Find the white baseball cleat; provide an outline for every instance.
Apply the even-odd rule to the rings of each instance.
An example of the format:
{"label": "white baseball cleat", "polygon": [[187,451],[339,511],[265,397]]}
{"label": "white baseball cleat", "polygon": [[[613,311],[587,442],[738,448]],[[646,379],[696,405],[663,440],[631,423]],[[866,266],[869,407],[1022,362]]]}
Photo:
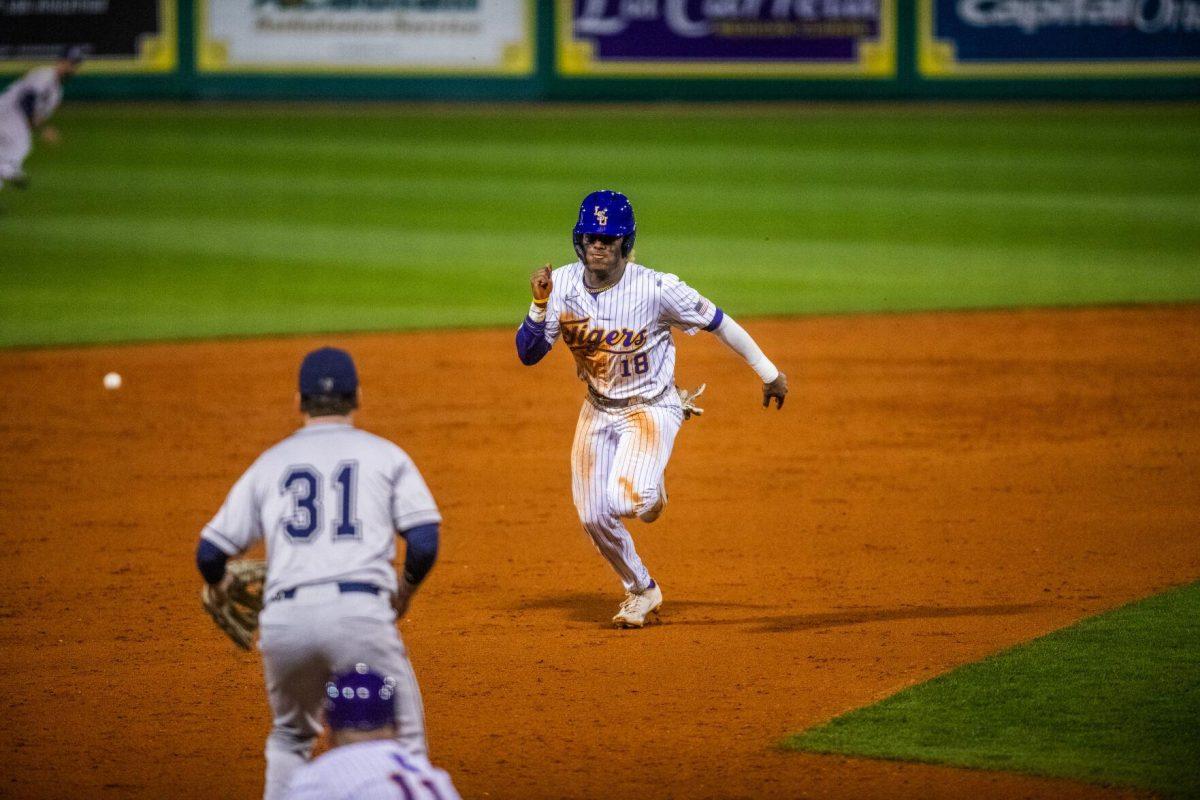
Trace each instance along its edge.
{"label": "white baseball cleat", "polygon": [[657,520],[661,515],[667,504],[668,500],[665,481],[660,488],[658,499],[654,505],[639,515],[639,519],[646,523],[651,523]]}
{"label": "white baseball cleat", "polygon": [[661,589],[653,580],[651,586],[641,593],[627,592],[625,601],[621,605],[617,613],[613,618],[613,623],[620,628],[641,628],[646,624],[650,615],[656,615],[663,600]]}

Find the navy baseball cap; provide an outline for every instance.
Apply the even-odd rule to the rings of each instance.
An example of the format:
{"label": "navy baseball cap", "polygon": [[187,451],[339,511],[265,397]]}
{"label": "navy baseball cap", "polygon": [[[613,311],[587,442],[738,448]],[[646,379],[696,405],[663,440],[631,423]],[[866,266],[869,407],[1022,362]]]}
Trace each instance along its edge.
{"label": "navy baseball cap", "polygon": [[80,64],[85,59],[86,55],[85,50],[82,46],[75,45],[63,48],[60,54],[60,59],[65,60],[75,65]]}
{"label": "navy baseball cap", "polygon": [[333,394],[350,395],[356,393],[358,386],[358,378],[353,360],[347,352],[334,348],[322,348],[309,353],[302,362],[299,375],[299,390],[302,395],[326,395]]}
{"label": "navy baseball cap", "polygon": [[326,695],[325,708],[328,725],[333,730],[347,729],[372,730],[395,724],[395,680],[381,675],[373,671],[364,663],[358,663],[350,670],[338,676],[326,684]]}

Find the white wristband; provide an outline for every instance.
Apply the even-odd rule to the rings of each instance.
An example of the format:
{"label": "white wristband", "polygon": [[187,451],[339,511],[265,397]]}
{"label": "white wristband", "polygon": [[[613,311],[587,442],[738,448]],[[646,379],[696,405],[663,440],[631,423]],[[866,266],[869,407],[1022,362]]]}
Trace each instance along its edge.
{"label": "white wristband", "polygon": [[530,309],[528,315],[531,320],[536,323],[540,323],[546,321],[547,307],[544,305],[540,306],[535,303],[531,303]]}

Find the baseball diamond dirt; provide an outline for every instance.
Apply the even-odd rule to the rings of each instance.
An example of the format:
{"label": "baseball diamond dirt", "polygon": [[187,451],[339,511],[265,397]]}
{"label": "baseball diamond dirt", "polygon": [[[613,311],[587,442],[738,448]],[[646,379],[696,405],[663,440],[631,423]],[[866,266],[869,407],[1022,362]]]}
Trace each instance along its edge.
{"label": "baseball diamond dirt", "polygon": [[[431,756],[471,798],[1126,797],[1132,791],[1014,775],[781,752],[773,746],[785,736],[960,665],[1131,600],[1200,577],[1200,306],[753,320],[746,325],[794,381],[786,409],[767,414],[755,376],[715,340],[680,337],[680,381],[708,385],[704,417],[684,425],[668,474],[673,503],[654,527],[634,531],[668,594],[660,625],[637,631],[613,631],[611,578],[575,519],[567,455],[583,389],[555,369],[521,370],[512,351],[512,330],[340,336],[0,352],[0,432],[9,461],[0,481],[2,665],[11,710],[0,737],[5,759],[0,795],[10,798],[251,798],[261,791],[264,737],[270,722],[258,655],[237,652],[200,611],[193,555],[197,534],[234,480],[263,448],[289,434],[296,363],[310,348],[329,343],[353,352],[366,388],[359,424],[404,446],[421,467],[445,515],[441,559],[401,627],[425,696]],[[126,379],[120,392],[104,391],[100,378],[113,369]]]}

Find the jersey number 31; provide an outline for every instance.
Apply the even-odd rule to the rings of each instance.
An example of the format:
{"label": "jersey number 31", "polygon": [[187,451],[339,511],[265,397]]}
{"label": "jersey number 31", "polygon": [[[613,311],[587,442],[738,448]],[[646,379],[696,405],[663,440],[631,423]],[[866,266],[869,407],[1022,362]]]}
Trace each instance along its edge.
{"label": "jersey number 31", "polygon": [[[322,494],[325,481],[320,471],[309,465],[296,465],[288,468],[280,482],[280,493],[290,493],[294,503],[292,515],[282,520],[285,533],[293,543],[309,542],[322,525],[324,504]],[[361,533],[361,523],[355,515],[358,461],[346,461],[338,464],[330,483],[336,497],[337,514],[332,521],[332,532],[334,541],[358,540]]]}

